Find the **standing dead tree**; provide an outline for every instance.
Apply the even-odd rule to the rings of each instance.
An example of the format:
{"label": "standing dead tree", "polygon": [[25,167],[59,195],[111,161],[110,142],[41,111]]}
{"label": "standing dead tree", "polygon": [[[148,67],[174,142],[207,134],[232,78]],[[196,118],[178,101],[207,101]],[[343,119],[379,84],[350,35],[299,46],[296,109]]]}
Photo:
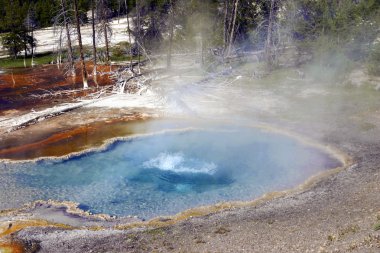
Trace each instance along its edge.
{"label": "standing dead tree", "polygon": [[224,14],[223,31],[223,45],[224,51],[227,47],[228,41],[228,33],[230,10],[230,4],[229,6],[230,0],[224,0]]}
{"label": "standing dead tree", "polygon": [[138,73],[141,74],[140,63],[140,54],[141,36],[141,5],[140,0],[136,0],[136,14],[137,24],[136,39],[137,48],[138,64]]}
{"label": "standing dead tree", "polygon": [[33,68],[34,64],[34,43],[35,45],[34,31],[37,27],[37,22],[35,16],[35,12],[33,4],[32,3],[29,7],[27,15],[25,21],[25,25],[27,29],[30,33],[31,39],[33,43],[32,42],[31,51],[31,65]]}
{"label": "standing dead tree", "polygon": [[96,31],[95,27],[96,23],[95,16],[96,4],[96,0],[91,0],[91,15],[92,21],[91,19],[92,29],[92,37],[93,55],[93,66],[94,64],[93,71],[93,79],[96,85],[98,86],[97,77],[97,58],[96,39]]}
{"label": "standing dead tree", "polygon": [[224,57],[227,58],[230,56],[232,48],[233,43],[234,43],[236,24],[237,14],[239,2],[239,0],[234,0],[232,1],[232,5],[229,4],[230,1],[226,0],[225,3],[224,27]]}
{"label": "standing dead tree", "polygon": [[78,42],[80,54],[80,58],[82,70],[83,84],[83,88],[86,89],[88,88],[87,73],[84,57],[82,41],[81,34],[80,25],[80,21],[78,8],[78,4],[77,0],[74,0],[74,10],[76,22],[76,26],[77,32]]}
{"label": "standing dead tree", "polygon": [[120,16],[122,3],[120,2],[123,0],[118,0],[118,25],[120,22]]}
{"label": "standing dead tree", "polygon": [[272,48],[273,42],[273,30],[275,13],[275,0],[271,0],[270,5],[269,16],[268,21],[267,36],[265,46],[265,58],[269,72],[273,67],[274,63],[273,46]]}
{"label": "standing dead tree", "polygon": [[204,24],[208,23],[209,6],[209,2],[205,1],[205,2],[200,4],[200,9],[201,7],[200,14],[200,20],[201,24],[200,31],[200,63],[202,68],[204,67],[206,60],[207,38],[208,33],[209,33],[208,29],[209,27]]}
{"label": "standing dead tree", "polygon": [[57,59],[57,64],[59,65],[61,61],[61,56],[60,56],[62,52],[61,47],[62,49],[62,40],[63,42],[62,35],[62,31],[64,28],[66,35],[67,54],[68,64],[68,69],[67,74],[71,76],[75,76],[75,68],[73,51],[72,44],[70,23],[71,25],[70,15],[68,15],[69,11],[66,2],[66,0],[60,0],[61,9],[60,11],[55,18],[54,27],[55,33],[59,33],[59,51]]}
{"label": "standing dead tree", "polygon": [[104,36],[105,50],[105,62],[108,64],[110,61],[109,43],[109,39],[112,35],[112,30],[109,23],[109,19],[111,15],[111,12],[108,6],[108,1],[106,0],[100,0],[97,6],[97,10],[98,18],[100,23],[99,30],[99,36]]}
{"label": "standing dead tree", "polygon": [[22,42],[23,49],[24,53],[24,67],[26,67],[26,59],[28,55],[28,52],[32,50],[31,49],[35,47],[36,45],[34,38],[31,36],[29,34],[27,30],[23,31],[22,31],[19,36],[21,38]]}
{"label": "standing dead tree", "polygon": [[62,55],[63,49],[62,51],[63,37],[63,30],[61,29],[58,30],[54,29],[54,33],[56,36],[58,32],[59,33],[58,40],[57,52],[56,59],[56,63],[59,70],[62,63]]}
{"label": "standing dead tree", "polygon": [[171,68],[172,52],[173,41],[174,29],[174,8],[172,0],[169,0],[170,7],[169,12],[169,39],[168,43],[167,62],[167,69],[169,69]]}
{"label": "standing dead tree", "polygon": [[134,73],[133,66],[132,56],[133,56],[132,48],[131,33],[129,17],[129,11],[128,7],[127,0],[125,0],[126,15],[127,21],[128,38],[130,53],[130,71],[131,69],[132,73]]}

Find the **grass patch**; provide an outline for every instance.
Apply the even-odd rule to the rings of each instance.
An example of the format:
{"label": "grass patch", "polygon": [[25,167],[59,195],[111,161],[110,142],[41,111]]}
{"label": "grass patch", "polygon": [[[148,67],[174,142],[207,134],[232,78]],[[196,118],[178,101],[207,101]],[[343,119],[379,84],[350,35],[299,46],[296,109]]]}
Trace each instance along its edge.
{"label": "grass patch", "polygon": [[374,225],[374,229],[375,231],[379,231],[380,229],[380,222],[378,222],[378,223]]}
{"label": "grass patch", "polygon": [[147,234],[155,236],[162,235],[166,232],[163,231],[165,230],[161,228],[155,228],[157,229],[153,229],[146,231]]}
{"label": "grass patch", "polygon": [[[0,58],[0,67],[3,68],[11,68],[24,67],[24,57],[20,56],[19,55],[16,59],[12,58]],[[51,53],[44,53],[42,54],[38,54],[34,56],[34,64],[36,65],[49,64],[53,58],[53,54]],[[26,65],[27,67],[31,67],[31,57],[27,57],[26,60]]]}
{"label": "grass patch", "polygon": [[355,224],[356,225],[350,225],[344,228],[339,230],[338,233],[339,238],[342,238],[348,235],[349,234],[353,234],[357,233],[360,229],[360,227],[359,226]]}
{"label": "grass patch", "polygon": [[[111,61],[115,62],[119,62],[130,61],[132,57],[132,59],[133,61],[137,61],[138,60],[138,56],[134,56],[130,57],[132,56],[126,55],[118,55],[120,56],[111,55],[110,58]],[[145,57],[144,56],[140,56],[140,60],[141,62],[145,60]]]}
{"label": "grass patch", "polygon": [[334,235],[328,235],[327,240],[330,242],[332,242],[337,239],[336,238]]}

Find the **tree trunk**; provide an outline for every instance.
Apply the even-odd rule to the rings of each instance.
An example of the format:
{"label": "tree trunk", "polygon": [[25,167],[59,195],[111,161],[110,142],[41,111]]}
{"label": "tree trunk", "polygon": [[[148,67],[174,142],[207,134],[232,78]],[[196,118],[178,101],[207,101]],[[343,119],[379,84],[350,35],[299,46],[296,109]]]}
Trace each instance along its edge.
{"label": "tree trunk", "polygon": [[120,17],[121,3],[121,0],[118,0],[118,23],[119,25]]}
{"label": "tree trunk", "polygon": [[171,67],[172,49],[174,30],[174,13],[173,4],[171,0],[170,0],[169,5],[170,3],[169,22],[169,41],[167,57],[167,69],[170,69]]}
{"label": "tree trunk", "polygon": [[97,86],[98,88],[97,75],[97,54],[96,45],[96,41],[95,36],[96,38],[95,25],[95,14],[94,16],[95,8],[95,0],[91,0],[91,5],[92,25],[92,35],[93,53],[93,65],[94,63],[93,72],[93,79],[95,83]]}
{"label": "tree trunk", "polygon": [[226,53],[226,57],[228,57],[230,55],[232,46],[234,40],[235,28],[236,24],[237,12],[239,1],[240,0],[235,0],[234,9],[234,13],[232,23],[230,34],[229,33],[228,48]]}
{"label": "tree trunk", "polygon": [[[201,67],[203,67],[205,63],[206,53],[207,40],[206,35],[208,32],[204,26],[202,26],[200,30],[200,44],[201,42],[200,48],[201,46],[200,59]],[[209,6],[208,1],[205,1],[203,5],[201,5],[201,11],[200,11],[203,17],[207,17],[207,13],[209,10]],[[201,22],[206,22],[206,20],[205,18],[201,18]]]}
{"label": "tree trunk", "polygon": [[27,51],[27,44],[26,43],[28,42],[23,42],[25,43],[24,48],[24,66],[26,69],[26,65]]}
{"label": "tree trunk", "polygon": [[56,65],[57,63],[57,68],[60,69],[60,65],[62,61],[62,32],[64,31],[60,30],[59,39],[59,44],[58,42],[59,48],[57,54],[57,60]]}
{"label": "tree trunk", "polygon": [[65,0],[61,0],[62,10],[66,32],[67,39],[68,55],[69,67],[69,71],[71,76],[75,76],[75,69],[73,52],[71,40],[71,38],[69,26],[66,14],[66,2]]}
{"label": "tree trunk", "polygon": [[[35,66],[34,65],[34,48],[32,44],[31,51],[31,67]],[[32,27],[31,32],[32,41],[34,42],[34,31]]]}
{"label": "tree trunk", "polygon": [[205,62],[205,35],[203,30],[202,28],[200,41],[201,45],[201,49],[200,56],[201,67],[203,67]]}
{"label": "tree trunk", "polygon": [[140,0],[136,0],[136,4],[137,20],[137,38],[137,45],[138,63],[138,73],[141,74],[140,63],[140,46],[141,28],[140,11]]}
{"label": "tree trunk", "polygon": [[224,21],[223,38],[223,50],[226,51],[228,42],[228,36],[229,30],[228,32],[229,10],[229,0],[225,0],[224,6],[225,10],[224,17]]}
{"label": "tree trunk", "polygon": [[106,63],[109,64],[110,59],[109,48],[108,33],[107,29],[107,25],[104,19],[103,21],[104,37],[105,41],[106,51]]}
{"label": "tree trunk", "polygon": [[88,88],[87,73],[86,67],[85,65],[83,49],[81,34],[80,27],[79,13],[78,9],[78,5],[77,1],[79,0],[74,0],[74,7],[76,22],[77,33],[78,37],[78,41],[80,53],[80,57],[82,68],[83,84],[83,88],[86,89]]}
{"label": "tree trunk", "polygon": [[130,71],[131,69],[132,73],[134,73],[133,66],[132,58],[133,56],[132,50],[131,33],[129,19],[128,9],[127,0],[125,0],[126,15],[127,21],[128,37],[130,49]]}
{"label": "tree trunk", "polygon": [[106,64],[108,64],[110,60],[109,47],[108,32],[107,15],[107,11],[106,0],[101,0],[101,11],[100,9],[101,17],[100,15],[102,28],[103,29],[106,51],[106,60],[105,58]]}
{"label": "tree trunk", "polygon": [[272,45],[272,36],[273,24],[274,8],[274,4],[275,0],[271,0],[270,7],[269,17],[268,22],[267,37],[265,47],[265,55],[267,66],[269,71],[272,70],[273,66]]}

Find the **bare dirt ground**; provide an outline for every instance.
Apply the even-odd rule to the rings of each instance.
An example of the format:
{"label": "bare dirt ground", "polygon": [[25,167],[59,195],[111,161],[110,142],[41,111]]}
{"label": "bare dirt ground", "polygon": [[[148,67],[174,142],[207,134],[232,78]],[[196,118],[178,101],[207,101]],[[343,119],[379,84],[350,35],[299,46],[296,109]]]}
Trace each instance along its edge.
{"label": "bare dirt ground", "polygon": [[[280,129],[300,134],[326,146],[333,146],[351,157],[353,164],[339,172],[321,179],[308,187],[285,195],[275,194],[254,204],[220,209],[209,207],[204,211],[194,210],[172,218],[160,218],[147,223],[107,217],[92,217],[93,222],[77,221],[87,216],[79,212],[76,217],[64,207],[59,208],[61,215],[47,211],[55,206],[53,202],[36,210],[35,206],[0,213],[0,238],[4,241],[0,248],[17,250],[21,248],[27,252],[249,252],[380,252],[380,231],[376,229],[380,221],[380,94],[372,84],[359,86],[335,84],[323,81],[299,80],[292,70],[286,70],[260,80],[254,80],[243,74],[237,74],[227,78],[217,78],[207,83],[194,83],[192,75],[172,75],[164,81],[158,81],[152,84],[152,91],[165,97],[165,113],[160,112],[161,117],[175,116],[206,121],[226,119],[243,124],[264,123]],[[141,109],[146,113],[158,113],[153,107]],[[119,110],[128,110],[122,107],[119,103]],[[68,117],[75,112],[70,112],[64,117]],[[109,107],[103,110],[116,110]],[[89,112],[84,110],[83,115]]]}

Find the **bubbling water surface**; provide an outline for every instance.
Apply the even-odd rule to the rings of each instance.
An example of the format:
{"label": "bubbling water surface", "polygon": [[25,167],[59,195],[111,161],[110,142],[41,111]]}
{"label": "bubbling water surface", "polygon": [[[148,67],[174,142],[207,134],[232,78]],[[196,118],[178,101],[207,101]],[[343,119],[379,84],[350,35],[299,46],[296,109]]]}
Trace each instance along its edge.
{"label": "bubbling water surface", "polygon": [[104,151],[92,152],[64,160],[47,160],[15,164],[0,163],[0,209],[20,207],[24,203],[40,199],[47,200],[72,201],[80,203],[80,207],[95,213],[104,213],[121,216],[134,215],[144,218],[150,218],[160,215],[171,215],[195,206],[212,204],[223,201],[238,200],[251,200],[267,192],[291,188],[301,183],[314,174],[326,169],[341,166],[338,161],[320,150],[302,144],[292,138],[251,128],[237,128],[225,130],[200,130],[176,131],[131,139],[126,141],[117,141]]}

